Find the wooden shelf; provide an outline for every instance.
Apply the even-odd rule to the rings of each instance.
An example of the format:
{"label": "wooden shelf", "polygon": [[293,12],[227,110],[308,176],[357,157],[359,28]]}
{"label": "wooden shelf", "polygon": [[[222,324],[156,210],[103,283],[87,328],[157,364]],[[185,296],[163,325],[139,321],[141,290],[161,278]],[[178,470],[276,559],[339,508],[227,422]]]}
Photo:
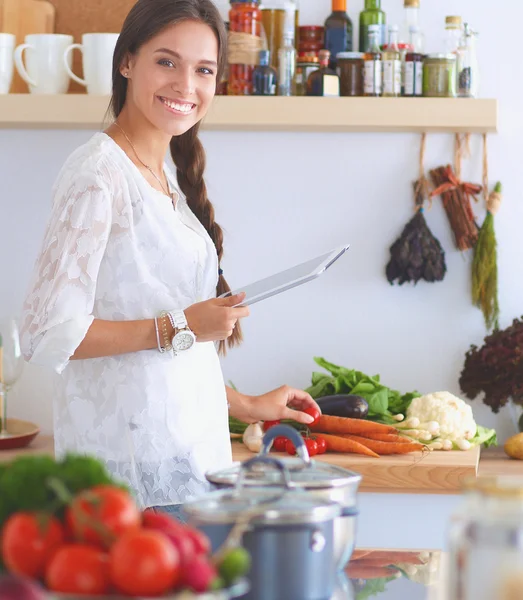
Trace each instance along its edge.
{"label": "wooden shelf", "polygon": [[[338,132],[465,132],[476,133],[497,131],[498,115],[497,100],[492,99],[384,98],[248,97],[217,97],[204,122],[204,129],[219,131],[311,131]],[[35,129],[98,129],[102,128],[109,101],[108,97],[74,94],[50,96],[23,94],[0,95],[0,128]]]}

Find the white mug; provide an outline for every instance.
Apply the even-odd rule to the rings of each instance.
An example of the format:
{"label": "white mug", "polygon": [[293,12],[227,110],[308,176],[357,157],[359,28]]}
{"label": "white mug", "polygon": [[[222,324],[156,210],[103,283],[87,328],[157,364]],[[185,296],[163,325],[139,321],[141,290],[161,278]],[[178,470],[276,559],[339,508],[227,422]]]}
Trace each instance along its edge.
{"label": "white mug", "polygon": [[[64,65],[68,74],[73,80],[86,87],[88,94],[101,95],[110,95],[112,91],[112,72],[113,56],[116,44],[119,34],[107,33],[91,33],[82,35],[82,44],[73,44],[67,48],[64,54]],[[71,53],[74,49],[78,49],[82,51],[83,57],[83,64],[84,80],[73,73],[70,67],[70,62]]]}
{"label": "white mug", "polygon": [[14,66],[13,57],[16,40],[15,36],[13,34],[5,33],[0,33],[0,94],[8,94],[12,83],[14,71]]}
{"label": "white mug", "polygon": [[[69,76],[64,67],[63,55],[68,46],[74,41],[72,36],[60,34],[33,34],[25,36],[25,43],[18,46],[14,54],[14,59],[17,70],[24,81],[29,84],[29,89],[32,94],[64,94],[68,91],[70,80]],[[22,55],[27,48],[26,65],[25,67]]]}

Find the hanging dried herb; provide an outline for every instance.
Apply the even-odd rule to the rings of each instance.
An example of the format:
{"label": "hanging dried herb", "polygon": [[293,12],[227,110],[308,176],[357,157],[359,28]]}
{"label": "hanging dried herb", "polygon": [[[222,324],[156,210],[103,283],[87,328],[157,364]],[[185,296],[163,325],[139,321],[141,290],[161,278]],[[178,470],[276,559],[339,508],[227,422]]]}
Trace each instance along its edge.
{"label": "hanging dried herb", "polygon": [[457,248],[461,251],[474,248],[478,237],[478,229],[471,206],[471,199],[481,192],[482,187],[474,184],[460,182],[456,176],[451,166],[449,165],[429,171],[435,188],[431,196],[441,195],[443,202],[454,236]]}
{"label": "hanging dried herb", "polygon": [[465,363],[459,381],[461,389],[468,398],[475,399],[479,394],[484,394],[483,401],[496,413],[512,398],[514,403],[523,405],[523,316],[521,320],[515,319],[512,325],[503,331],[496,331],[485,338],[484,344],[480,349],[472,345],[466,356]]}
{"label": "hanging dried herb", "polygon": [[396,281],[400,285],[406,282],[417,282],[422,279],[429,282],[443,281],[446,271],[445,254],[440,243],[433,235],[426,222],[423,209],[425,184],[421,180],[414,184],[416,199],[417,212],[405,227],[400,237],[390,248],[391,258],[386,268],[386,274],[388,281],[392,284]]}
{"label": "hanging dried herb", "polygon": [[487,204],[487,213],[483,224],[479,232],[478,240],[475,248],[472,269],[472,291],[473,303],[482,310],[487,328],[499,328],[498,274],[497,261],[497,243],[494,226],[494,216],[498,210],[501,202],[501,183],[498,183],[489,197]]}

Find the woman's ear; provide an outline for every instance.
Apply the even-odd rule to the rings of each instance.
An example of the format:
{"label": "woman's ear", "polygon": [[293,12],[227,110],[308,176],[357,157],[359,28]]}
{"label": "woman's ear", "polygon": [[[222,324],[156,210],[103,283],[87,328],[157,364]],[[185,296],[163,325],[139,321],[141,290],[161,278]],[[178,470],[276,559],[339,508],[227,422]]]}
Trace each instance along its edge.
{"label": "woman's ear", "polygon": [[131,74],[132,60],[131,54],[127,54],[121,64],[119,69],[122,76],[126,78],[129,78]]}

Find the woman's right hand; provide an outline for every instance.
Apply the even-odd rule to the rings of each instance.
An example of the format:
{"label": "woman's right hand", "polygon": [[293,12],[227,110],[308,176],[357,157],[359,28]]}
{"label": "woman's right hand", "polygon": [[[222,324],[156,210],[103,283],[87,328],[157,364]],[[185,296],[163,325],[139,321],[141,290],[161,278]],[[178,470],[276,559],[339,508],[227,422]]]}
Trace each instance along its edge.
{"label": "woman's right hand", "polygon": [[225,340],[231,336],[237,321],[250,315],[249,307],[234,307],[243,301],[245,297],[245,293],[241,293],[225,298],[213,298],[209,300],[194,304],[187,308],[184,312],[187,320],[188,326],[196,336],[198,342],[219,341]]}

